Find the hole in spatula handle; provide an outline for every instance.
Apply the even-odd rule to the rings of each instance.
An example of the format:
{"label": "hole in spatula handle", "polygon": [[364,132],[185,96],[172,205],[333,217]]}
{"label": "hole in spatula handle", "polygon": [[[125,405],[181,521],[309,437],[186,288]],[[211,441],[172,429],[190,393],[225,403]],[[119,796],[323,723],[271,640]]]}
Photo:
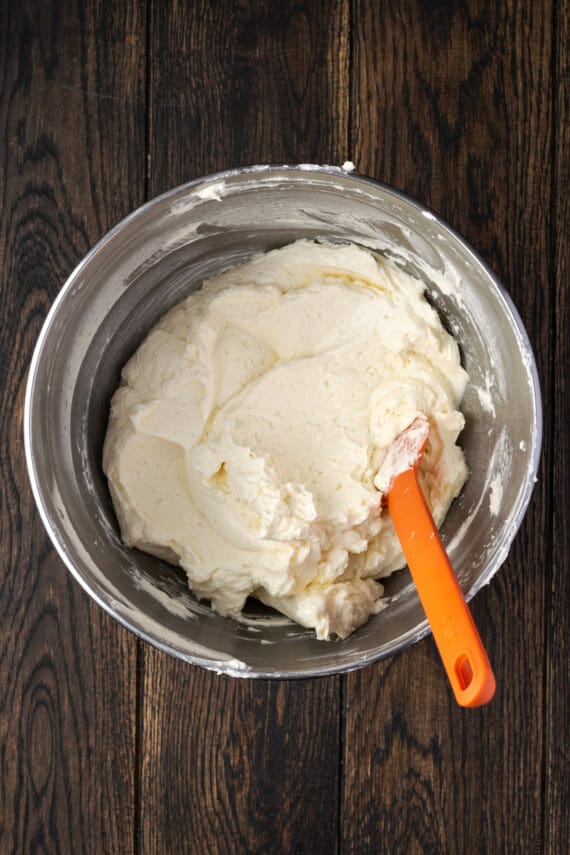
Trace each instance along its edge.
{"label": "hole in spatula handle", "polygon": [[462,654],[457,660],[455,666],[455,671],[461,690],[465,691],[470,685],[474,676],[473,668],[467,654]]}

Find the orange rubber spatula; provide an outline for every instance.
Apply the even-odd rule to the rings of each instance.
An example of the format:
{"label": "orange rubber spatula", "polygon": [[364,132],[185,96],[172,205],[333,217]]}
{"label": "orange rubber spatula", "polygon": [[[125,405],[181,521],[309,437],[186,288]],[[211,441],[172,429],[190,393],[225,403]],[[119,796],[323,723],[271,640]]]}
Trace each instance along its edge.
{"label": "orange rubber spatula", "polygon": [[419,483],[417,472],[429,432],[429,422],[425,416],[418,416],[407,429],[401,433],[390,450],[382,469],[395,472],[387,497],[388,509],[442,660],[457,701],[463,707],[473,707],[485,704],[493,697],[495,690],[495,678],[486,652],[451,565]]}

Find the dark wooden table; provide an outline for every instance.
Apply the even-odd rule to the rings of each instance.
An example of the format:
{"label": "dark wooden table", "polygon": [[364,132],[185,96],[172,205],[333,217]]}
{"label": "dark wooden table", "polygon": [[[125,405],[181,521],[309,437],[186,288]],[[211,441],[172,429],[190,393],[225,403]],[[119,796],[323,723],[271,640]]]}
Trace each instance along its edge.
{"label": "dark wooden table", "polygon": [[[1,441],[0,690],[0,853],[131,853],[566,853],[570,836],[570,588],[569,291],[570,0],[481,0],[439,3],[422,0],[315,0],[248,2],[161,0],[0,0],[0,437]],[[544,395],[545,430],[542,465],[528,515],[503,570],[472,605],[496,669],[499,691],[489,708],[462,712],[451,699],[431,639],[386,662],[346,676],[303,682],[242,681],[219,677],[170,658],[128,634],[85,596],[53,552],[35,509],[27,481],[22,442],[22,414],[27,368],[45,313],[73,267],[100,236],[133,208],[171,186],[214,170],[259,162],[342,162],[350,157],[361,172],[393,184],[429,205],[465,234],[501,278],[517,305],[535,347]]]}

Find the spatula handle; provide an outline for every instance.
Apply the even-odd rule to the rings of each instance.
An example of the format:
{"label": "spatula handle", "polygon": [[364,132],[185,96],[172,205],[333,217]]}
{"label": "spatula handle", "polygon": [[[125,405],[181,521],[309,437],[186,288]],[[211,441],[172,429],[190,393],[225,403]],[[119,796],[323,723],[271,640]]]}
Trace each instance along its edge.
{"label": "spatula handle", "polygon": [[388,508],[423,607],[431,627],[443,663],[458,703],[466,707],[475,707],[489,702],[495,691],[495,678],[485,649],[461,590],[423,494],[415,469],[410,469],[395,477],[388,494]]}

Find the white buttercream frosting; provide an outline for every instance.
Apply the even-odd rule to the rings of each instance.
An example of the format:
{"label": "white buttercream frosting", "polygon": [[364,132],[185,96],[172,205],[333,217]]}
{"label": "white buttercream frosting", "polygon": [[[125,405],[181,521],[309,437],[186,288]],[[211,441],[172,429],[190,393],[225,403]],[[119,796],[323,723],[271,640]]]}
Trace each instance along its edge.
{"label": "white buttercream frosting", "polygon": [[224,614],[238,614],[250,594],[316,631],[318,638],[345,637],[382,607],[383,586],[376,580],[405,565],[387,510],[382,507],[382,464],[395,438],[422,412],[429,418],[431,431],[420,469],[424,491],[438,526],[464,483],[467,467],[455,441],[465,422],[458,408],[467,380],[455,341],[444,329],[435,310],[425,301],[423,284],[390,263],[359,247],[301,241],[257,257],[204,283],[203,287],[165,315],[123,369],[121,385],[113,397],[104,451],[104,465],[124,542],[179,564],[186,570],[191,589]]}

